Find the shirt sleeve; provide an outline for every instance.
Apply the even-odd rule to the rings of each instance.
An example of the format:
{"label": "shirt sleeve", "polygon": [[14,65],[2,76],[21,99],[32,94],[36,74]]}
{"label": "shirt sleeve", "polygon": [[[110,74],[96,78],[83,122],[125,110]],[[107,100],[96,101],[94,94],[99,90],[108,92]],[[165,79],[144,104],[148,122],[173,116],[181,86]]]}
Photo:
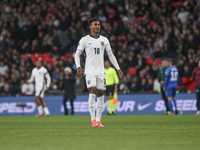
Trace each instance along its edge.
{"label": "shirt sleeve", "polygon": [[169,71],[167,69],[165,73],[165,78],[164,87],[167,88],[169,79],[170,78],[169,73]]}
{"label": "shirt sleeve", "polygon": [[106,38],[106,40],[105,49],[107,53],[110,51],[112,51],[109,40]]}
{"label": "shirt sleeve", "polygon": [[44,69],[44,75],[47,80],[47,87],[50,87],[51,79],[51,78],[47,70],[48,69]]}
{"label": "shirt sleeve", "polygon": [[80,62],[80,56],[85,48],[85,47],[84,43],[83,38],[79,41],[78,45],[75,55],[75,63],[77,68],[81,67]]}
{"label": "shirt sleeve", "polygon": [[118,71],[120,68],[116,59],[114,55],[113,54],[110,44],[110,43],[106,37],[106,42],[105,49],[109,58],[109,59],[113,65]]}
{"label": "shirt sleeve", "polygon": [[84,40],[82,37],[78,44],[77,50],[83,51],[85,49],[85,45]]}

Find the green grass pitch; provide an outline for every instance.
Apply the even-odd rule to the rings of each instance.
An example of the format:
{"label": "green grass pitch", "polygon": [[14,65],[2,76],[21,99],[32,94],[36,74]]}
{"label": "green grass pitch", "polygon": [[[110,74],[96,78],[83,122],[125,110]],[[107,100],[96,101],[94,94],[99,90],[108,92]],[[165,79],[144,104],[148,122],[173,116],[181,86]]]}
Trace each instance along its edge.
{"label": "green grass pitch", "polygon": [[163,150],[167,150],[171,149],[178,150],[196,150],[200,148],[200,116],[194,115],[179,115],[175,116],[155,115],[118,115],[114,116],[102,116],[102,123],[106,128],[92,128],[91,125],[89,116],[65,116],[37,117],[30,116],[18,117],[0,117],[0,150],[58,150],[62,149],[73,150]]}

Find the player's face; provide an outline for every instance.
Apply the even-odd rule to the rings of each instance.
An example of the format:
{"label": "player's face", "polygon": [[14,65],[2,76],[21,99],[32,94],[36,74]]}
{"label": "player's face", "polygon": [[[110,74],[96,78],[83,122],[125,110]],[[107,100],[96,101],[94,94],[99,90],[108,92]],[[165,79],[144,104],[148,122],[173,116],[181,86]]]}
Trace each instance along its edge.
{"label": "player's face", "polygon": [[36,61],[36,67],[39,68],[43,65],[42,64],[40,61]]}
{"label": "player's face", "polygon": [[93,21],[90,26],[91,32],[99,33],[100,31],[101,26],[100,28],[100,22],[98,21]]}

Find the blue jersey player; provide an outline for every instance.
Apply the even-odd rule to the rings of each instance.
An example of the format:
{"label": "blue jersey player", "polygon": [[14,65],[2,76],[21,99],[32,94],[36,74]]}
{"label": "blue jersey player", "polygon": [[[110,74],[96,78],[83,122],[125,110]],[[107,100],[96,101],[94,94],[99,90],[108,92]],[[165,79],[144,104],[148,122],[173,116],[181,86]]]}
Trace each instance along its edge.
{"label": "blue jersey player", "polygon": [[172,59],[168,59],[168,66],[170,66],[166,69],[165,74],[164,90],[166,91],[166,96],[168,99],[168,104],[172,114],[174,114],[172,101],[173,101],[175,108],[175,114],[178,114],[177,106],[175,97],[177,88],[178,86],[179,77],[179,73],[178,69],[174,66],[172,64]]}

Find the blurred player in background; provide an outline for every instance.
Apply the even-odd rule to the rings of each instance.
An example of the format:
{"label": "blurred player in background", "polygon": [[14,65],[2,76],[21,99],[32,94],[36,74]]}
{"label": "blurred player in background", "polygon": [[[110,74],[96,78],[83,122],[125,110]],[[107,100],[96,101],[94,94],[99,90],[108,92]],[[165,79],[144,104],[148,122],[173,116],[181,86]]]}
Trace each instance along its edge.
{"label": "blurred player in background", "polygon": [[[173,67],[172,59],[169,58],[168,61],[168,66],[169,66],[165,71],[165,78],[164,87],[164,91],[166,91],[166,96],[168,99],[168,103],[170,110],[172,114],[178,114],[177,104],[176,101],[175,97],[177,88],[178,87],[179,77],[179,73],[178,69],[174,66]],[[173,104],[174,103],[175,111],[174,113],[173,109]],[[173,102],[172,104],[172,100]]]}
{"label": "blurred player in background", "polygon": [[[112,52],[111,48],[110,43],[107,38],[99,34],[100,32],[100,27],[101,29],[100,22],[95,18],[91,18],[88,23],[90,30],[90,34],[83,37],[81,39],[79,42],[75,55],[75,61],[77,68],[77,73],[78,77],[83,75],[83,70],[80,64],[80,57],[83,51],[85,51],[85,59],[86,59],[84,72],[86,80],[86,84],[89,92],[89,99],[88,99],[90,114],[91,115],[92,127],[104,127],[101,123],[101,118],[104,105],[104,91],[106,90],[104,62],[104,52],[106,51],[109,58],[111,62],[117,70],[118,73],[120,77],[120,79],[123,75],[122,71],[120,69],[116,59]],[[97,105],[96,118],[95,115],[95,98],[97,95]]]}
{"label": "blurred player in background", "polygon": [[[35,116],[43,116],[43,113],[42,106],[44,110],[44,116],[49,116],[50,114],[48,108],[45,103],[43,98],[44,96],[44,92],[48,90],[50,85],[51,79],[49,74],[47,70],[47,69],[42,66],[42,62],[39,60],[37,60],[35,64],[36,66],[32,71],[31,77],[27,82],[28,84],[34,81],[35,79],[35,100],[38,106],[38,114]],[[47,85],[45,85],[45,77],[47,80]]]}
{"label": "blurred player in background", "polygon": [[198,67],[197,67],[193,70],[192,77],[193,81],[195,82],[196,92],[197,106],[197,113],[195,114],[200,115],[200,60],[198,60]]}
{"label": "blurred player in background", "polygon": [[161,64],[162,68],[159,70],[158,75],[158,81],[160,84],[160,88],[162,97],[165,103],[166,110],[165,114],[167,115],[170,114],[170,110],[168,104],[168,100],[166,96],[166,92],[163,90],[164,88],[165,75],[165,71],[168,66],[168,62],[167,59],[163,59]]}
{"label": "blurred player in background", "polygon": [[117,74],[115,69],[111,67],[110,68],[110,64],[109,60],[107,60],[104,62],[105,66],[106,80],[106,95],[108,106],[108,115],[115,114],[116,114],[116,106],[117,106],[114,102],[113,98],[114,93],[117,93],[117,87],[119,83],[118,75]]}

